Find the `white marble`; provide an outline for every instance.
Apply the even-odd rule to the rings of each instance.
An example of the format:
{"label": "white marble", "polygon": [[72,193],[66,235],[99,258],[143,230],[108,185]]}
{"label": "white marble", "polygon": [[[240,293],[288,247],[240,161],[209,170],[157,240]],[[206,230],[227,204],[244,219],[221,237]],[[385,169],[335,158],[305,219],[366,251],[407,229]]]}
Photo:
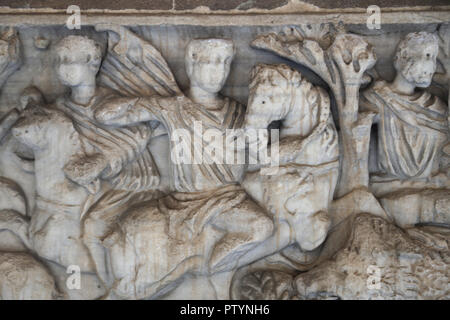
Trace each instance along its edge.
{"label": "white marble", "polygon": [[419,33],[402,26],[394,33],[363,35],[332,24],[273,27],[153,27],[98,24],[75,35],[55,27],[4,29],[0,35],[0,263],[0,299],[448,299],[448,237],[450,224],[449,131],[448,91],[450,80],[449,28],[444,24]]}

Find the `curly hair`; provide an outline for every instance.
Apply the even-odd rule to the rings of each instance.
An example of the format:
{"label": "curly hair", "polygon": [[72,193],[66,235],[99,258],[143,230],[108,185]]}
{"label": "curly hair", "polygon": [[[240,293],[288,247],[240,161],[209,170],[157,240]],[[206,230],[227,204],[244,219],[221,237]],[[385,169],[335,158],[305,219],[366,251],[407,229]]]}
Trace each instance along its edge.
{"label": "curly hair", "polygon": [[[209,48],[226,50],[230,50],[230,56],[234,56],[235,52],[235,47],[233,41],[228,39],[192,39],[188,44],[186,48],[185,57],[187,61],[197,61],[202,58],[201,54],[205,51],[205,47]],[[205,55],[207,56],[209,55],[208,51],[207,49]]]}
{"label": "curly hair", "polygon": [[100,66],[102,58],[102,50],[100,45],[96,42],[88,37],[71,35],[63,38],[56,45],[54,49],[58,59],[61,63],[74,62],[85,63],[96,67]]}
{"label": "curly hair", "polygon": [[406,67],[407,68],[412,62],[410,58],[412,52],[423,51],[424,47],[428,46],[432,48],[433,52],[433,57],[436,58],[439,48],[437,35],[433,34],[423,31],[419,32],[410,33],[398,44],[394,61],[394,66],[397,71]]}
{"label": "curly hair", "polygon": [[291,86],[298,87],[301,83],[302,79],[302,75],[297,71],[290,67],[284,64],[275,65],[267,64],[256,64],[251,71],[249,89],[251,91],[259,85],[264,83],[272,86],[283,87],[288,88],[286,87]]}

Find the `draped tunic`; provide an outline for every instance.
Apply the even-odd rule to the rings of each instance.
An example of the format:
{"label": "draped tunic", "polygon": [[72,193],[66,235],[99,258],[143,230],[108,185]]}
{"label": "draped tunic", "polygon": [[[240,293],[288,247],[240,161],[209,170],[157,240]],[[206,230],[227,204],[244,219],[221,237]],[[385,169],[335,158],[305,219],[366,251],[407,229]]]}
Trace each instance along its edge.
{"label": "draped tunic", "polygon": [[147,124],[141,124],[134,126],[120,128],[104,125],[98,122],[94,118],[94,113],[96,109],[109,99],[113,98],[117,95],[111,90],[106,88],[98,88],[96,94],[87,106],[78,105],[66,97],[59,99],[56,104],[57,108],[65,113],[73,122],[75,128],[81,136],[88,154],[91,153],[101,153],[108,163],[102,172],[100,178],[110,181],[114,189],[133,191],[151,190],[158,186],[159,182],[159,173],[147,145],[152,133],[152,128]]}
{"label": "draped tunic", "polygon": [[[228,130],[241,128],[244,120],[245,112],[244,106],[229,98],[224,98],[224,104],[219,115],[209,111],[201,105],[195,103],[185,95],[175,97],[160,97],[140,98],[135,104],[140,108],[146,108],[156,120],[161,121],[166,128],[170,138],[170,149],[172,153],[177,152],[177,144],[181,143],[174,138],[174,132],[181,129],[189,135],[188,143],[190,143],[184,151],[191,152],[191,162],[177,161],[173,158],[169,159],[171,174],[171,187],[178,192],[192,192],[210,190],[229,184],[239,182],[244,172],[244,164],[238,164],[235,156],[235,162],[226,164],[225,149],[232,146],[226,144],[225,136]],[[215,161],[208,152],[204,152],[206,146],[209,142],[204,141],[204,132],[210,129],[218,130],[222,136],[223,144],[218,145],[225,150],[223,161]],[[194,130],[196,122],[202,126],[202,131]],[[235,149],[235,153],[244,151]],[[196,146],[197,141],[201,142]],[[195,159],[202,159],[196,162]]]}
{"label": "draped tunic", "polygon": [[374,86],[363,93],[362,102],[376,108],[380,116],[378,132],[378,154],[380,168],[390,175],[401,179],[416,178],[427,178],[438,170],[442,148],[447,139],[448,126],[446,105],[438,98],[425,91],[419,92],[413,95],[405,95],[394,92],[385,81],[378,81]]}

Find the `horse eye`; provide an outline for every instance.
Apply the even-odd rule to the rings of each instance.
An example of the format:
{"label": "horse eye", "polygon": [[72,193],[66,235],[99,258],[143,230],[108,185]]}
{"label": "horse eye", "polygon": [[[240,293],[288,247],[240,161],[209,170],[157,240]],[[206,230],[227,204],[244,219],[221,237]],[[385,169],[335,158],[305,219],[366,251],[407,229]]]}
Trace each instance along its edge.
{"label": "horse eye", "polygon": [[265,101],[262,101],[262,104],[265,104]]}

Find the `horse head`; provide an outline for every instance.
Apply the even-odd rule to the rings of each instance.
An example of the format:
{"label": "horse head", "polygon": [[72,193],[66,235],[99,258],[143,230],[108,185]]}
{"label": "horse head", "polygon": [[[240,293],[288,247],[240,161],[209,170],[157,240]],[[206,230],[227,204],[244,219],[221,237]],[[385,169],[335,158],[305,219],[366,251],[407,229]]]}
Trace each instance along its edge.
{"label": "horse head", "polygon": [[249,88],[249,97],[246,115],[243,128],[248,129],[264,129],[268,127],[271,122],[284,119],[292,109],[297,89],[300,87],[302,78],[301,74],[288,66],[283,64],[279,65],[259,64],[253,68],[251,75],[251,82]]}
{"label": "horse head", "polygon": [[22,143],[30,148],[35,152],[44,150],[51,146],[55,140],[60,139],[65,135],[74,131],[73,124],[72,122],[63,112],[39,105],[30,106],[23,111],[21,116],[12,129],[12,135]]}

